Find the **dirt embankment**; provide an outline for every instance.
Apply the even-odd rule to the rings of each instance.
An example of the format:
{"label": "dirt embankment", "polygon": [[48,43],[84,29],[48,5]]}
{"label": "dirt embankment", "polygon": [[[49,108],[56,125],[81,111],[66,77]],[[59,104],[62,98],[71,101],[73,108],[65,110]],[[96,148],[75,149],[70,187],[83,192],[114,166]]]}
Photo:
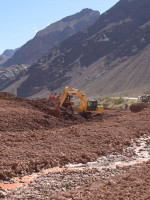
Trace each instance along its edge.
{"label": "dirt embankment", "polygon": [[55,107],[54,103],[49,99],[45,99],[31,100],[20,98],[8,93],[2,92],[4,93],[0,93],[0,131],[23,131],[32,130],[49,129],[53,128],[64,127],[84,121],[85,120],[78,116],[75,117],[71,114],[65,109],[63,108],[59,108],[60,113],[60,117],[59,119],[50,115],[49,116],[49,111],[50,107]]}

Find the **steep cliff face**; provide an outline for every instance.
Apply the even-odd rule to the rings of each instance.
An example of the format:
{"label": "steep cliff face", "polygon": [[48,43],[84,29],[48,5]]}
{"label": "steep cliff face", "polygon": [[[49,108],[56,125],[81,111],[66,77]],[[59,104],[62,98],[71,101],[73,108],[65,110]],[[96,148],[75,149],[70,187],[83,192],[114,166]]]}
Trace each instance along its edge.
{"label": "steep cliff face", "polygon": [[[111,80],[107,81],[107,75],[111,71],[116,70],[116,67],[125,62],[131,57],[136,55],[146,47],[149,43],[149,26],[150,14],[149,9],[150,5],[150,1],[146,0],[122,0],[101,16],[94,24],[84,31],[78,33],[64,41],[58,46],[52,49],[49,53],[44,56],[36,63],[31,66],[28,72],[28,78],[18,89],[18,95],[26,97],[34,94],[34,88],[37,87],[41,88],[45,87],[49,90],[56,90],[68,84],[82,88],[88,91],[87,84],[90,89],[90,84],[96,81],[104,80],[104,85],[111,84]],[[98,83],[92,87],[100,88]],[[118,86],[116,85],[112,92],[116,91]],[[91,92],[94,95],[93,91],[100,91],[95,89]]]}
{"label": "steep cliff face", "polygon": [[100,15],[98,11],[94,11],[90,9],[85,9],[80,12],[76,14],[65,18],[48,26],[44,29],[38,32],[35,37],[20,48],[14,55],[14,56],[5,63],[4,66],[8,66],[16,64],[20,65],[21,64],[31,64],[38,60],[38,59],[46,53],[56,45],[57,45],[64,40],[76,33],[84,29],[85,29],[91,25],[98,19]]}

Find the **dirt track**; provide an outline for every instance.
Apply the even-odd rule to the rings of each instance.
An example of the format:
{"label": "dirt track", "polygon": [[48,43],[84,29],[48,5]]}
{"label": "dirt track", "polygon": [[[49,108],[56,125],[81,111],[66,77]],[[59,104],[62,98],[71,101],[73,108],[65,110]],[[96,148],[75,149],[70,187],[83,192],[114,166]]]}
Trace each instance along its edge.
{"label": "dirt track", "polygon": [[[103,112],[103,120],[95,121],[86,121],[81,118],[79,118],[68,120],[68,115],[64,114],[61,118],[56,118],[52,116],[48,116],[47,110],[51,102],[49,104],[46,100],[30,101],[4,94],[0,96],[0,136],[1,140],[0,151],[0,180],[9,180],[9,178],[16,176],[21,176],[37,172],[41,169],[58,166],[63,166],[69,163],[84,163],[96,160],[99,156],[103,156],[112,153],[123,153],[125,147],[131,146],[131,139],[139,138],[144,135],[150,136],[150,109],[146,108],[138,113],[131,113],[130,111],[118,110],[108,110]],[[77,191],[82,194],[82,197],[76,196],[77,189],[70,191],[53,198],[54,199],[110,199],[109,195],[105,196],[107,192],[111,194],[112,190],[108,185],[106,192],[102,191],[105,185],[105,181],[100,182],[96,185],[88,181],[88,185],[82,187]],[[143,181],[146,181],[149,175],[150,167],[149,163],[141,168],[138,168],[138,175],[137,180],[141,179],[140,170],[147,170],[147,176],[142,175]],[[124,180],[121,176],[118,182],[114,182],[113,187],[118,187],[118,184],[125,185]],[[118,190],[118,197],[115,195],[114,199],[127,199]],[[133,155],[133,151],[127,153],[129,158]],[[103,194],[103,196],[97,196],[96,191]],[[144,198],[137,198],[133,197],[132,199],[148,199],[147,196]],[[145,185],[146,192],[149,185]],[[65,197],[68,195],[73,195],[70,197]],[[43,195],[41,199],[45,199]],[[137,187],[133,184],[136,189]]]}

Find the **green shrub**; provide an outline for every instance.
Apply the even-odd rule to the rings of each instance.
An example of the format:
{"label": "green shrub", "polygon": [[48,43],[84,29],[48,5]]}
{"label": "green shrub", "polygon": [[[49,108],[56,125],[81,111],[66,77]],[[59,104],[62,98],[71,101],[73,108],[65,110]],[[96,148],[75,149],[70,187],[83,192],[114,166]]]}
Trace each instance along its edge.
{"label": "green shrub", "polygon": [[106,103],[101,104],[105,107],[104,108],[108,107],[110,105],[107,103]]}
{"label": "green shrub", "polygon": [[114,100],[114,104],[116,105],[121,104],[125,101],[122,97],[119,98]]}

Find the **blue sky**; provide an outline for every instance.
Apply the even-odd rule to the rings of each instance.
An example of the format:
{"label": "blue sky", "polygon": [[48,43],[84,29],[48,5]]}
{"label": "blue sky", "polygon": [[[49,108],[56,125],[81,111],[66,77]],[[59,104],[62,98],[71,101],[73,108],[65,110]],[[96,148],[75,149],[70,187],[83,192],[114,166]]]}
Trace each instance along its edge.
{"label": "blue sky", "polygon": [[120,0],[0,0],[0,25],[1,29],[0,34],[0,54],[6,49],[14,49],[21,46],[31,39],[35,36],[36,32],[46,27],[47,25],[57,21],[65,17],[78,12],[85,8],[90,8],[94,10],[98,10],[101,14],[107,10]]}

